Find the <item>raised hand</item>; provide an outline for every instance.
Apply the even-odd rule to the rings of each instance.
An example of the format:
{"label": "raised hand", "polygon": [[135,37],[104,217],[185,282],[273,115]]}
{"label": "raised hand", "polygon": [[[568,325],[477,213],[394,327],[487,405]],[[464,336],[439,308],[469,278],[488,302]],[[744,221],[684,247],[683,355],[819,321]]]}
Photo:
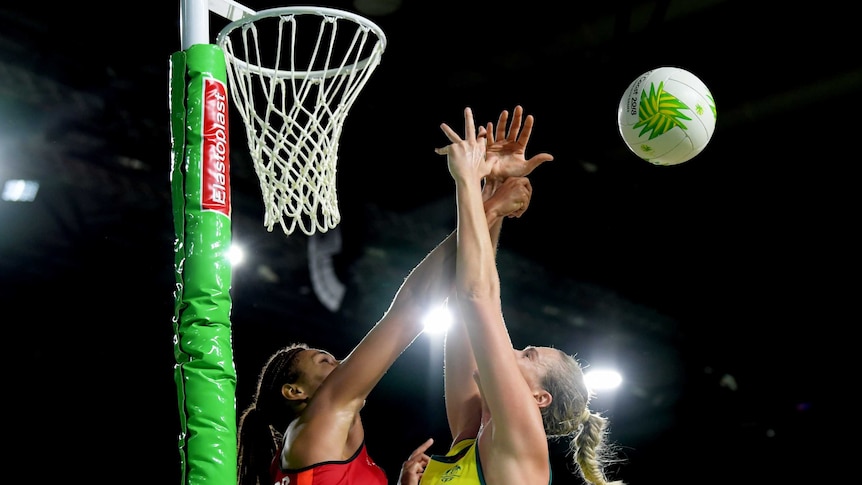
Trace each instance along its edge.
{"label": "raised hand", "polygon": [[465,125],[465,136],[463,141],[458,134],[445,123],[441,123],[441,129],[452,143],[445,147],[434,149],[437,154],[446,155],[450,172],[454,178],[467,180],[472,179],[480,180],[490,173],[496,160],[490,160],[486,158],[486,146],[485,142],[486,132],[481,126],[477,133],[475,126],[472,111],[469,107],[464,109]]}
{"label": "raised hand", "polygon": [[422,475],[430,459],[430,458],[425,452],[434,442],[433,438],[430,438],[411,453],[407,460],[403,463],[398,481],[398,485],[418,485]]}
{"label": "raised hand", "polygon": [[487,132],[487,138],[486,157],[493,162],[493,169],[488,178],[502,180],[511,177],[524,177],[530,174],[536,167],[545,162],[553,160],[553,156],[548,153],[541,153],[527,159],[525,155],[528,142],[532,132],[535,117],[529,115],[524,119],[522,106],[516,106],[512,116],[511,125],[507,127],[509,112],[505,110],[501,112],[495,129],[492,123],[488,123]]}

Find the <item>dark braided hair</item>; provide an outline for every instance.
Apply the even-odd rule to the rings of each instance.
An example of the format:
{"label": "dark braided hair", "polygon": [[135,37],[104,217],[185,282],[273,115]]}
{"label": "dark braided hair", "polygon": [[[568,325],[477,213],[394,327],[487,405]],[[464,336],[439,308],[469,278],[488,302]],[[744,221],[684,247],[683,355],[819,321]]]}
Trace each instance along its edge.
{"label": "dark braided hair", "polygon": [[301,351],[309,349],[306,344],[300,343],[282,348],[271,355],[261,370],[253,400],[240,416],[238,423],[238,456],[237,485],[271,485],[269,470],[271,463],[282,441],[283,433],[292,420],[296,417],[295,412],[283,396],[281,389],[284,384],[296,382],[299,377],[296,358]]}

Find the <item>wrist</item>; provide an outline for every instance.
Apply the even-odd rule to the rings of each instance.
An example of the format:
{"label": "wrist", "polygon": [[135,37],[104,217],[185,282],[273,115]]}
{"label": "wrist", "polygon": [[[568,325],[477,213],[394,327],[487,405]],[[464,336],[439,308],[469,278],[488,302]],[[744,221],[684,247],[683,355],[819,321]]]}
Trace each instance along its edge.
{"label": "wrist", "polygon": [[486,201],[491,198],[502,183],[502,181],[498,179],[493,178],[489,175],[483,179],[482,191],[483,199]]}

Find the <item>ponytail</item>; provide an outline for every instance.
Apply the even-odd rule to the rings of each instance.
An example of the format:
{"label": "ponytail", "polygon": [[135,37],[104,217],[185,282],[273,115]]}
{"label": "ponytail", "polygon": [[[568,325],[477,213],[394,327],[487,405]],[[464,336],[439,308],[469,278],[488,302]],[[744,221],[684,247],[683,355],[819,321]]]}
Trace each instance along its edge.
{"label": "ponytail", "polygon": [[269,470],[272,459],[276,454],[281,440],[281,433],[277,431],[264,420],[260,411],[253,405],[247,408],[240,417],[239,424],[237,455],[238,459],[237,480],[237,485],[270,485]]}

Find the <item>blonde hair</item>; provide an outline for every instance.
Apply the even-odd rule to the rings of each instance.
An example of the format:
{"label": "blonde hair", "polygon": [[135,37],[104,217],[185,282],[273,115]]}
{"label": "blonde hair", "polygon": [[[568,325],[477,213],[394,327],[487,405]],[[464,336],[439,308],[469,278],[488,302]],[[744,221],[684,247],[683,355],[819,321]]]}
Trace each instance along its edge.
{"label": "blonde hair", "polygon": [[560,357],[557,364],[549,366],[542,382],[544,389],[548,391],[553,398],[550,405],[541,409],[546,434],[549,438],[570,440],[568,449],[572,456],[578,472],[585,481],[594,485],[625,485],[622,481],[609,481],[605,473],[605,468],[608,464],[623,461],[616,457],[614,446],[608,441],[609,420],[598,413],[592,412],[589,408],[589,402],[593,396],[586,384],[581,366],[574,357],[558,350]]}

